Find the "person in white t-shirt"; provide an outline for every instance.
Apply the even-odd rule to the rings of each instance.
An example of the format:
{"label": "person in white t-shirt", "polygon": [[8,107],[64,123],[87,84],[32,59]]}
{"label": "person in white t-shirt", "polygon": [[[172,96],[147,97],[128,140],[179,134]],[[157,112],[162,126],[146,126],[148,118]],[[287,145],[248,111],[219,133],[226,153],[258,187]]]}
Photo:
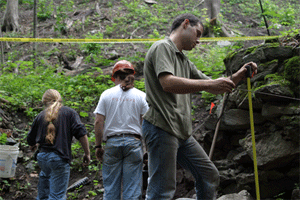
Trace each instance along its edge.
{"label": "person in white t-shirt", "polygon": [[[117,85],[107,90],[102,93],[98,104],[94,112],[96,115],[95,122],[96,152],[96,156],[98,160],[103,161],[102,171],[104,190],[104,200],[116,200],[121,199],[121,194],[124,200],[134,200],[142,198],[142,177],[143,157],[142,140],[141,136],[142,132],[142,117],[148,109],[148,105],[146,101],[146,94],[138,89],[134,88],[134,77],[135,71],[131,63],[125,60],[120,60],[114,66],[112,75],[112,79]],[[101,144],[104,140],[106,144],[104,149]],[[122,190],[121,192],[121,183],[123,183]]]}

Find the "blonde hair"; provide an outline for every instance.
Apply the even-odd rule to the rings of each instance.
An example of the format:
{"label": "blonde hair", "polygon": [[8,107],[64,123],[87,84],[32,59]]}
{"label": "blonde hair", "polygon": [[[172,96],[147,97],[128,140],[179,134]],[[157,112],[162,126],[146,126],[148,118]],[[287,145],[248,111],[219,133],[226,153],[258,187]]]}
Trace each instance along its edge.
{"label": "blonde hair", "polygon": [[46,142],[53,145],[56,133],[56,129],[53,123],[55,119],[56,120],[57,119],[59,110],[63,105],[62,104],[62,99],[60,93],[56,90],[52,89],[48,89],[44,94],[42,98],[42,102],[45,106],[45,118],[46,122],[50,122],[49,123],[47,127],[47,131],[46,138],[45,137]]}

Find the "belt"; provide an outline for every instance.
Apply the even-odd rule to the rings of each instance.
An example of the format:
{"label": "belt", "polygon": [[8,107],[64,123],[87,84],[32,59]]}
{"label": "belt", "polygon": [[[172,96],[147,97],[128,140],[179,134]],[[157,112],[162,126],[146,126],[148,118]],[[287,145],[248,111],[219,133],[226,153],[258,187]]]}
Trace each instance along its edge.
{"label": "belt", "polygon": [[115,137],[120,137],[129,136],[134,137],[138,139],[141,139],[141,135],[137,134],[126,133],[122,133],[122,134],[115,135],[107,136],[107,139]]}

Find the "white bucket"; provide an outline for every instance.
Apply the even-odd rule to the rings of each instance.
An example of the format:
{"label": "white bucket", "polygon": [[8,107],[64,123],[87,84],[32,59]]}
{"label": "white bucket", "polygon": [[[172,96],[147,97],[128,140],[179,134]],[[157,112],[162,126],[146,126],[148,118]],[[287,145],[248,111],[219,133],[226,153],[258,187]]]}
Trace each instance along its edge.
{"label": "white bucket", "polygon": [[17,162],[17,158],[19,153],[19,149],[18,146],[4,145],[0,145],[0,178],[9,178],[14,176],[15,174]]}

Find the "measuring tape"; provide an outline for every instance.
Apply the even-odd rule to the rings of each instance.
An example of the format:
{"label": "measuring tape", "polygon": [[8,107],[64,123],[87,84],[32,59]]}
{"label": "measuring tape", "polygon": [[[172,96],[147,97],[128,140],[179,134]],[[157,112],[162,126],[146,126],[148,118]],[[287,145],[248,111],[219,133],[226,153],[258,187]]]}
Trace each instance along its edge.
{"label": "measuring tape", "polygon": [[[59,39],[51,38],[14,38],[2,37],[1,36],[0,41],[17,42],[38,42],[53,43],[51,42],[57,43],[55,42],[62,43],[151,43],[156,41],[161,40],[161,38],[151,39],[63,39],[57,38]],[[208,38],[200,38],[199,40],[203,42],[222,41],[235,41],[256,40],[260,40],[275,39],[280,37],[278,36],[245,36],[243,37],[228,37]]]}
{"label": "measuring tape", "polygon": [[250,123],[252,139],[253,158],[254,166],[255,177],[256,193],[256,199],[259,200],[260,200],[259,184],[258,173],[257,162],[256,149],[255,140],[254,125],[253,112],[252,101],[251,88],[251,84],[250,80],[251,76],[251,67],[248,65],[246,66],[247,70],[247,83],[248,95],[249,105]]}

